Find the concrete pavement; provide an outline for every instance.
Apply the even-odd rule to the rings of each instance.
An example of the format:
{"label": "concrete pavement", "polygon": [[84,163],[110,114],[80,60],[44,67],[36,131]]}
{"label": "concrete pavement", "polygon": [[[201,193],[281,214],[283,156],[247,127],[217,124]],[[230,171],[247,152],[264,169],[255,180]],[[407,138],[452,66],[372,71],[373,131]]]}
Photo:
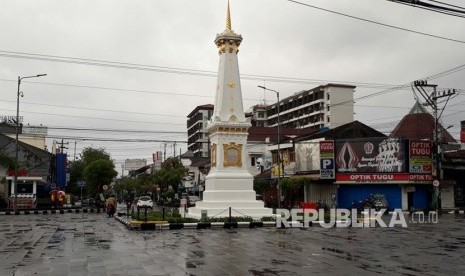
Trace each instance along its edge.
{"label": "concrete pavement", "polygon": [[334,228],[330,229],[315,227],[303,230],[294,228],[288,229],[262,228],[153,231],[130,231],[121,223],[101,213],[67,213],[63,214],[8,216],[0,216],[0,275],[209,275],[352,275],[393,274],[416,275],[456,275],[465,270],[465,242],[464,233],[465,217],[461,215],[449,215],[440,217],[438,224],[409,224],[409,228]]}

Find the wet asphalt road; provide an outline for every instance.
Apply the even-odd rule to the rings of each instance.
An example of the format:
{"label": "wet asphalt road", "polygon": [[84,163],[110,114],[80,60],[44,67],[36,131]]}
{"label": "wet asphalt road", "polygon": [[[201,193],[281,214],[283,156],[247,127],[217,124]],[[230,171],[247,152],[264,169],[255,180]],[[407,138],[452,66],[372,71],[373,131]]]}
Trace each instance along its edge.
{"label": "wet asphalt road", "polygon": [[445,215],[439,218],[439,224],[409,224],[409,228],[329,228],[313,227],[306,230],[266,228],[244,229],[185,230],[129,231],[120,223],[101,214],[91,213],[83,214],[67,213],[52,215],[40,215],[0,216],[0,275],[209,275],[370,275],[374,274],[395,275],[463,275],[465,268],[465,217],[461,215]]}

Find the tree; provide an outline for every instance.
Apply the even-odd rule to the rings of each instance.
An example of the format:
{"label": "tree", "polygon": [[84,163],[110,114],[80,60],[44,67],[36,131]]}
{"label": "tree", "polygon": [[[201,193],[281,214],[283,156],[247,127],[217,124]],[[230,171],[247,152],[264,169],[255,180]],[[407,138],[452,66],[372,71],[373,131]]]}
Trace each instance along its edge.
{"label": "tree", "polygon": [[85,168],[83,172],[84,179],[86,180],[88,190],[91,194],[98,193],[103,191],[103,186],[111,183],[114,177],[116,177],[117,173],[114,168],[116,168],[111,160],[99,159],[101,160],[96,160],[89,163]]}
{"label": "tree", "polygon": [[285,200],[285,206],[291,207],[295,206],[296,203],[303,201],[304,197],[303,192],[303,188],[309,181],[309,179],[302,177],[298,178],[282,178],[281,181],[282,193],[284,194]]}
{"label": "tree", "polygon": [[257,179],[259,178],[255,179],[254,180],[254,184],[253,184],[255,192],[259,195],[263,196],[264,192],[265,192],[273,188],[271,181],[263,179]]}
{"label": "tree", "polygon": [[[76,160],[78,161],[70,162],[70,183],[68,187],[69,191],[74,194],[78,194],[79,193],[81,188],[77,186],[77,181],[84,181],[83,172],[85,168],[84,164],[82,160]],[[83,186],[83,192],[85,193],[87,192],[87,188]]]}
{"label": "tree", "polygon": [[162,165],[161,169],[155,173],[154,179],[156,184],[160,185],[162,191],[167,191],[171,186],[175,193],[177,193],[178,184],[182,183],[181,182],[183,177],[187,175],[188,170],[184,166],[178,158],[171,157],[166,160]]}
{"label": "tree", "polygon": [[15,166],[15,160],[8,155],[2,151],[0,149],[0,166],[4,167],[8,169],[14,168]]}
{"label": "tree", "polygon": [[[84,180],[88,183],[84,189],[87,194],[93,194],[101,192],[103,185],[110,184],[112,180],[118,173],[114,170],[114,162],[111,158],[109,153],[105,152],[104,148],[94,149],[96,148],[86,147],[80,155],[80,159],[70,163],[70,190],[76,194],[78,190],[76,183],[81,180]],[[103,161],[101,162],[93,163],[96,161]],[[100,168],[104,171],[99,171]]]}
{"label": "tree", "polygon": [[96,149],[89,147],[88,147],[84,149],[80,155],[81,159],[85,166],[89,165],[92,162],[98,160],[111,160],[111,158],[110,154],[106,152],[103,148]]}
{"label": "tree", "polygon": [[127,199],[132,199],[135,195],[139,189],[139,185],[136,180],[136,179],[129,177],[124,177],[112,187],[117,194],[124,196],[123,197]]}
{"label": "tree", "polygon": [[154,175],[153,175],[145,173],[137,176],[136,181],[138,185],[138,190],[145,194],[150,193],[155,191],[155,179]]}

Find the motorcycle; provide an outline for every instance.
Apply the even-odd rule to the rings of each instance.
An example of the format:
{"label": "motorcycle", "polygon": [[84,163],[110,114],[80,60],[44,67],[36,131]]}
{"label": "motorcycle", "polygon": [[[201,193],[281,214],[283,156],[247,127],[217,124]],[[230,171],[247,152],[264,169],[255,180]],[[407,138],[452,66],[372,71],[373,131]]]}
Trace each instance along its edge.
{"label": "motorcycle", "polygon": [[353,209],[357,209],[359,212],[364,210],[365,209],[376,209],[374,210],[379,211],[382,209],[387,209],[388,207],[387,201],[384,195],[384,194],[372,194],[362,200],[358,201],[353,200],[352,203],[352,207]]}
{"label": "motorcycle", "polygon": [[325,199],[324,201],[320,200],[318,200],[317,203],[317,210],[322,209],[324,209],[326,212],[328,209],[328,204],[327,206]]}

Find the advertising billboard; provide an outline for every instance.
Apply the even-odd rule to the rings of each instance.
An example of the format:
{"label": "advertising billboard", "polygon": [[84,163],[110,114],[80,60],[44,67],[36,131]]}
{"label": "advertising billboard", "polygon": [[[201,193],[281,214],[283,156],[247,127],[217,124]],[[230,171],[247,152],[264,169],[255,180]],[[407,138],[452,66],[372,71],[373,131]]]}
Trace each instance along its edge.
{"label": "advertising billboard", "polygon": [[319,150],[320,146],[319,142],[321,139],[310,141],[302,141],[295,144],[296,167],[296,171],[305,171],[320,170],[320,154]]}
{"label": "advertising billboard", "polygon": [[129,171],[136,170],[141,168],[147,165],[147,160],[145,159],[126,159],[124,164],[124,168]]}
{"label": "advertising billboard", "polygon": [[285,152],[281,153],[280,158],[281,170],[278,164],[273,164],[272,168],[271,169],[271,178],[277,178],[280,173],[281,177],[288,176],[295,174],[295,171],[296,163],[293,158],[292,159],[289,152]]}
{"label": "advertising billboard", "polygon": [[62,188],[66,186],[67,186],[67,154],[62,153],[58,153],[57,155],[56,153],[56,186]]}
{"label": "advertising billboard", "polygon": [[409,172],[412,173],[420,173],[418,174],[432,173],[433,164],[432,161],[432,141],[412,140],[409,143]]}
{"label": "advertising billboard", "polygon": [[388,183],[421,184],[429,184],[433,181],[432,172],[432,144],[428,141],[413,140],[409,141],[405,139],[395,138],[369,138],[371,139],[348,140],[336,140],[335,145],[336,179],[336,183],[359,184]]}
{"label": "advertising billboard", "polygon": [[334,149],[334,141],[330,140],[325,140],[327,141],[320,141],[320,179],[334,179],[335,177],[335,170]]}
{"label": "advertising billboard", "polygon": [[368,140],[363,139],[355,140],[336,140],[335,145],[335,156],[336,172],[341,173],[400,173],[407,172],[406,142],[407,141],[399,138],[371,138]]}

